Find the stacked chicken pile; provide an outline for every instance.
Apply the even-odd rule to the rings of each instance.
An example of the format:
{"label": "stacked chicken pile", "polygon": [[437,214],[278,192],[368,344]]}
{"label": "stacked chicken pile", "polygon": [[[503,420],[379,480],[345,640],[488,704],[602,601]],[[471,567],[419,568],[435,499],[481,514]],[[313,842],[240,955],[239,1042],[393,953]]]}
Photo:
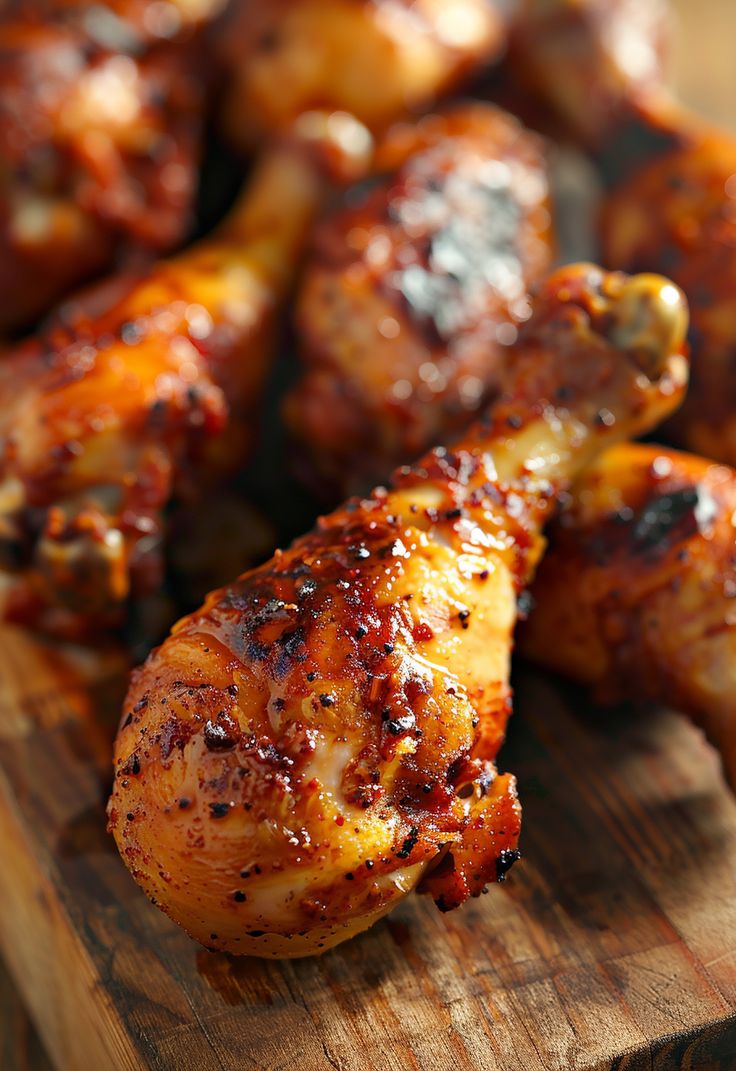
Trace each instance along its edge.
{"label": "stacked chicken pile", "polygon": [[[516,619],[535,602],[521,639],[527,656],[609,693],[672,703],[699,721],[736,772],[730,727],[736,591],[736,392],[736,142],[683,111],[664,89],[665,13],[659,0],[281,0],[86,2],[35,0],[2,12],[0,223],[3,281],[0,323],[18,338],[0,364],[4,617],[68,639],[125,631],[166,588],[181,596],[193,572],[217,577],[224,561],[246,565],[252,513],[242,528],[217,522],[247,469],[264,466],[258,419],[276,354],[295,349],[297,370],[278,405],[281,451],[266,474],[272,500],[292,496],[288,466],[326,506],[355,494],[287,548],[206,597],[133,676],[116,745],[110,825],[126,864],[151,898],[205,945],[235,952],[282,956],[316,953],[367,927],[415,887],[448,911],[504,875],[518,856],[520,810],[513,777],[495,768],[510,711],[509,664]],[[605,186],[598,266],[558,267],[545,134],[590,154]],[[196,197],[197,175],[246,170],[252,171],[217,230],[162,261],[209,211]],[[661,426],[658,436],[722,462],[625,441]],[[199,519],[197,547],[182,533],[181,514]],[[539,132],[490,101],[501,99]]]}

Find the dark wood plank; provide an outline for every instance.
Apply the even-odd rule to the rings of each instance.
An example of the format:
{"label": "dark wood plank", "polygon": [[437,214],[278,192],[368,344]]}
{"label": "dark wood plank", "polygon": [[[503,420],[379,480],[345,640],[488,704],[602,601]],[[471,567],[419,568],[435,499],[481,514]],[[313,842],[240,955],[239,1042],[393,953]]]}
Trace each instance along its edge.
{"label": "dark wood plank", "polygon": [[507,883],[448,917],[417,897],[367,935],[317,960],[276,963],[232,959],[202,951],[145,900],[128,876],[104,830],[110,736],[117,713],[122,674],[116,660],[65,657],[16,631],[0,631],[0,836],[7,864],[0,868],[0,944],[60,1070],[96,1069],[305,1069],[309,1071],[480,1069],[491,1071],[591,1071],[692,1068],[725,1071],[736,1065],[736,805],[725,787],[715,758],[696,731],[671,714],[618,711],[605,716],[581,709],[580,696],[524,672],[517,716],[503,760],[518,773],[525,806],[524,859]]}
{"label": "dark wood plank", "polygon": [[4,1071],[51,1071],[51,1065],[14,986],[2,963],[0,963],[0,1068]]}

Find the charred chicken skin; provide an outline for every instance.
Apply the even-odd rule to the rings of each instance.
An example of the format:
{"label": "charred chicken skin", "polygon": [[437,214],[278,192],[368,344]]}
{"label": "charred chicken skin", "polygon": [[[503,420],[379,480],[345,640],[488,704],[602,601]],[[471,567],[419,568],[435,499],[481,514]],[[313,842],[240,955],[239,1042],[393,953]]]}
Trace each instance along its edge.
{"label": "charred chicken skin", "polygon": [[225,99],[225,125],[234,142],[249,147],[274,131],[289,129],[297,122],[316,113],[348,112],[375,135],[412,110],[428,108],[482,63],[496,59],[506,42],[507,5],[497,0],[274,0],[267,4],[259,0],[244,0],[233,7],[233,19],[225,21],[222,37],[227,66],[232,70],[231,85]]}
{"label": "charred chicken skin", "polygon": [[198,5],[143,2],[127,4],[33,0],[4,6],[0,24],[0,330],[22,326],[41,313],[71,287],[137,250],[155,252],[170,248],[184,237],[190,218],[197,173],[204,101],[203,68],[195,46],[199,25],[218,6],[207,0]]}
{"label": "charred chicken skin", "polygon": [[453,908],[503,874],[516,857],[520,815],[512,776],[498,774],[494,765],[510,708],[508,668],[518,598],[543,548],[541,527],[568,481],[608,443],[651,427],[680,400],[688,374],[681,347],[687,322],[684,301],[675,287],[659,277],[611,275],[588,265],[564,268],[542,286],[532,316],[508,356],[503,394],[454,449],[436,448],[411,467],[397,470],[391,487],[348,502],[270,561],[209,596],[201,610],[185,618],[133,678],[115,748],[115,781],[109,808],[110,826],[125,861],[150,898],[201,942],[219,950],[268,956],[299,956],[321,951],[366,928],[415,887],[431,895],[442,910]]}
{"label": "charred chicken skin", "polygon": [[402,461],[459,432],[487,401],[498,380],[499,367],[530,311],[529,287],[549,270],[552,259],[551,222],[546,163],[540,141],[506,113],[486,105],[466,105],[393,129],[378,147],[373,167],[386,176],[345,194],[345,203],[320,223],[300,287],[296,314],[304,373],[285,403],[285,422],[305,449],[311,467],[325,480],[346,492],[365,489]]}
{"label": "charred chicken skin", "polygon": [[17,569],[4,609],[7,616],[57,631],[84,629],[124,617],[127,597],[155,589],[160,575],[164,509],[173,495],[185,497],[243,460],[270,355],[275,316],[290,283],[323,188],[315,162],[296,148],[283,147],[266,156],[227,220],[216,234],[134,282],[123,278],[104,285],[0,362],[0,529],[7,565]]}
{"label": "charred chicken skin", "polygon": [[595,688],[600,699],[643,698],[673,707],[691,716],[720,750],[730,782],[736,787],[736,735],[734,728],[736,685],[736,544],[736,474],[732,469],[692,456],[649,445],[629,444],[609,450],[581,477],[566,508],[551,529],[550,545],[532,590],[537,604],[522,632],[521,650],[534,660]]}

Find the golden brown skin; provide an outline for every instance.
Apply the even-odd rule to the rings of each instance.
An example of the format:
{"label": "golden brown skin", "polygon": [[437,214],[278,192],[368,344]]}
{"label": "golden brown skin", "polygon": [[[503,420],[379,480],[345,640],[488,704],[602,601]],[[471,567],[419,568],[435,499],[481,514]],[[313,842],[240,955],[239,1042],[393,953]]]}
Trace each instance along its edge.
{"label": "golden brown skin", "polygon": [[601,699],[642,698],[679,709],[692,717],[720,750],[731,784],[736,785],[736,532],[736,471],[702,459],[651,445],[629,444],[609,450],[579,479],[570,502],[550,531],[550,544],[532,591],[537,604],[522,632],[521,649],[529,657],[593,688]]}
{"label": "golden brown skin", "polygon": [[632,109],[661,95],[665,81],[663,66],[668,38],[669,7],[666,0],[521,0],[512,25],[509,53],[503,67],[503,78],[508,92],[519,94],[520,111],[543,126],[549,126],[591,148],[599,148],[617,126],[626,121]]}
{"label": "golden brown skin", "polygon": [[276,315],[293,278],[300,252],[323,191],[315,163],[300,151],[284,147],[266,156],[228,219],[213,237],[158,265],[144,279],[114,279],[51,323],[46,332],[17,348],[0,363],[0,531],[9,565],[21,566],[5,606],[5,615],[56,631],[87,629],[124,619],[127,597],[155,590],[160,576],[164,508],[173,496],[185,497],[240,464],[247,448],[270,355]]}
{"label": "golden brown skin", "polygon": [[604,262],[626,270],[664,270],[687,292],[692,316],[691,338],[693,357],[692,385],[683,408],[670,428],[677,442],[697,452],[732,464],[736,463],[736,139],[682,114],[673,116],[667,121],[679,144],[642,166],[610,196],[601,219]]}
{"label": "golden brown skin", "polygon": [[233,9],[233,18],[225,23],[222,39],[227,64],[232,70],[232,83],[224,101],[226,129],[235,143],[248,147],[275,131],[288,129],[309,112],[348,112],[374,134],[382,132],[391,122],[419,109],[425,109],[452,89],[482,63],[496,58],[506,42],[507,5],[496,0],[269,0],[242,0]]}
{"label": "golden brown skin", "polygon": [[205,82],[199,35],[201,24],[221,6],[220,0],[206,0],[194,5],[139,1],[133,4],[26,0],[4,7],[0,23],[0,330],[26,325],[75,284],[128,257],[169,249],[182,239],[189,225],[199,160]]}
{"label": "golden brown skin", "polygon": [[546,283],[507,365],[506,392],[453,451],[436,448],[415,466],[397,470],[392,488],[350,501],[269,562],[209,596],[201,610],[179,622],[169,638],[133,677],[115,749],[115,782],[108,817],[123,858],[148,895],[197,939],[214,948],[245,954],[295,956],[319,952],[364,929],[417,885],[447,911],[503,875],[518,854],[519,810],[512,776],[498,775],[494,764],[510,709],[509,658],[519,596],[543,548],[540,527],[553,508],[555,496],[606,443],[648,428],[679,402],[688,376],[682,350],[687,316],[680,292],[661,277],[608,275],[588,265],[564,268]]}
{"label": "golden brown skin", "polygon": [[499,367],[530,311],[529,287],[550,269],[553,254],[547,169],[541,142],[508,114],[487,105],[466,105],[393,129],[378,148],[373,167],[385,177],[348,192],[342,205],[319,224],[299,292],[296,315],[304,371],[285,404],[285,422],[304,448],[299,457],[325,481],[346,493],[361,490],[387,475],[396,464],[459,432],[487,401],[498,381]]}

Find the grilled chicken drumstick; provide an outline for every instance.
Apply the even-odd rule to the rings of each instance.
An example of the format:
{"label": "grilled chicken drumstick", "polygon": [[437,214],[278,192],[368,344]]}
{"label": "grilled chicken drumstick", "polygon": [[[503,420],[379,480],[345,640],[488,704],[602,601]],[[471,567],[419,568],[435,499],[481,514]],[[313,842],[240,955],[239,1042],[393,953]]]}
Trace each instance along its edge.
{"label": "grilled chicken drumstick", "polygon": [[204,102],[204,68],[197,45],[201,27],[222,5],[222,0],[204,0],[196,4],[139,0],[135,3],[50,0],[27,0],[3,5],[0,32],[0,330],[24,326],[72,286],[106,268],[126,250],[162,251],[181,241],[189,224],[196,181]]}
{"label": "grilled chicken drumstick", "polygon": [[209,478],[233,470],[243,459],[270,354],[275,316],[293,278],[299,254],[323,190],[316,163],[299,149],[284,147],[267,154],[226,222],[212,238],[157,266],[141,281],[107,284],[74,313],[54,321],[44,334],[25,343],[0,363],[0,534],[8,566],[20,567],[7,602],[6,615],[59,632],[117,622],[124,614],[128,593],[141,594],[156,587],[161,564],[162,512],[173,494],[185,496]]}
{"label": "grilled chicken drumstick", "polygon": [[298,297],[297,321],[305,371],[284,407],[286,423],[305,449],[302,456],[324,481],[346,492],[364,489],[388,474],[396,464],[459,432],[487,401],[498,377],[498,366],[530,311],[529,287],[550,269],[553,254],[547,169],[541,142],[506,113],[486,105],[465,105],[393,129],[378,147],[373,168],[387,177],[346,193],[345,203],[319,224]]}
{"label": "grilled chicken drumstick", "polygon": [[686,363],[681,353],[686,324],[685,304],[676,288],[660,277],[609,275],[590,265],[558,271],[541,289],[532,318],[506,361],[505,393],[453,450],[434,449],[414,467],[397,470],[392,487],[346,503],[289,548],[208,598],[201,610],[183,619],[132,680],[116,745],[110,826],[126,864],[151,898],[195,937],[214,949],[269,956],[296,956],[319,952],[368,927],[416,886],[432,895],[443,911],[455,907],[502,874],[516,857],[520,815],[512,776],[497,774],[494,764],[510,708],[508,665],[518,600],[542,550],[541,526],[551,512],[557,492],[608,443],[652,426],[678,403],[686,384]]}
{"label": "grilled chicken drumstick", "polygon": [[669,705],[690,715],[720,750],[730,782],[736,787],[736,734],[734,727],[736,676],[736,471],[703,459],[650,445],[626,444],[606,452],[578,481],[568,506],[551,529],[550,545],[532,590],[537,604],[523,630],[521,648],[531,658],[595,688],[601,699],[642,698]]}
{"label": "grilled chicken drumstick", "polygon": [[243,0],[233,7],[233,19],[225,21],[222,35],[226,66],[232,70],[231,85],[224,102],[225,126],[234,143],[248,148],[275,131],[289,129],[305,116],[347,112],[374,134],[380,133],[392,122],[446,95],[477,67],[498,57],[505,44],[508,19],[506,4],[498,0],[344,0]]}

